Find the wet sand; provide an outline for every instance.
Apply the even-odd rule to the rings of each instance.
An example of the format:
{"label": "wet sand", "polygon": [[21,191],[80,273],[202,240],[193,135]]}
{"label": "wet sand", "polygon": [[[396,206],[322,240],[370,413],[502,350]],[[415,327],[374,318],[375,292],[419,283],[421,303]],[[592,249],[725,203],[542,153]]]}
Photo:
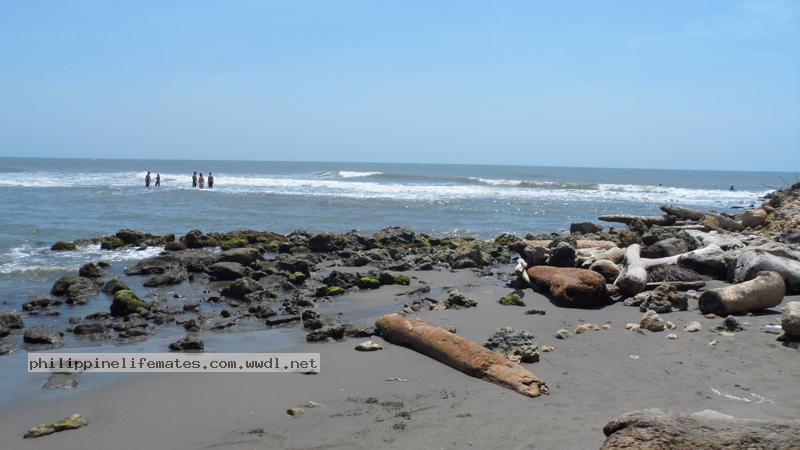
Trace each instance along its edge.
{"label": "wet sand", "polygon": [[[532,399],[466,375],[411,350],[372,337],[386,349],[365,354],[352,349],[364,339],[350,339],[333,343],[306,343],[285,351],[320,352],[322,369],[319,375],[277,374],[135,374],[111,383],[96,383],[79,375],[80,387],[57,395],[35,394],[0,411],[0,448],[73,449],[100,448],[218,449],[475,448],[551,448],[598,449],[604,440],[602,426],[618,415],[635,409],[658,407],[684,413],[712,409],[741,418],[762,419],[794,419],[800,409],[800,350],[777,342],[774,335],[759,331],[762,325],[779,320],[779,307],[751,316],[739,317],[745,330],[724,337],[713,330],[723,319],[706,319],[690,302],[690,309],[661,315],[677,325],[676,331],[634,333],[624,329],[627,322],[638,322],[642,315],[638,308],[616,303],[597,309],[569,309],[556,306],[530,289],[524,290],[526,307],[502,306],[496,300],[510,291],[494,277],[481,277],[468,270],[409,272],[432,286],[430,296],[443,301],[446,287],[456,287],[478,302],[478,307],[463,310],[421,311],[417,316],[437,324],[455,326],[458,333],[482,344],[501,325],[532,331],[539,345],[554,345],[555,351],[542,354],[540,362],[524,365],[547,382],[552,394]],[[358,292],[317,308],[320,313],[333,316],[338,308],[367,325],[384,312],[397,309],[414,298],[401,294],[403,286],[386,286],[377,290]],[[88,427],[23,441],[24,431],[37,424],[61,419],[77,411],[90,421]],[[553,334],[562,327],[572,331],[581,322],[612,325],[612,330],[591,331],[560,341]],[[323,406],[307,409],[301,417],[288,416],[285,409],[315,401]],[[701,332],[685,333],[682,325],[695,320],[703,325]],[[205,351],[238,351],[234,348],[218,348],[212,340]],[[524,315],[528,308],[544,309],[546,315]],[[666,339],[668,333],[677,333],[679,340]],[[263,351],[270,351],[270,342],[263,343]],[[798,299],[786,296],[784,303]]]}

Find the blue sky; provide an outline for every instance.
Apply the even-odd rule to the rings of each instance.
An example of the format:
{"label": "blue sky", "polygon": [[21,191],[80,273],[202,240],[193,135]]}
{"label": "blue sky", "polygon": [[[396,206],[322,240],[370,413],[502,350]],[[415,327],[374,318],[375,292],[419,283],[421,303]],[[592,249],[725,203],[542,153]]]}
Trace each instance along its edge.
{"label": "blue sky", "polygon": [[423,162],[800,171],[800,1],[747,1],[435,2],[343,1],[320,2],[206,1],[55,2],[5,1],[0,11],[0,156],[160,158]]}

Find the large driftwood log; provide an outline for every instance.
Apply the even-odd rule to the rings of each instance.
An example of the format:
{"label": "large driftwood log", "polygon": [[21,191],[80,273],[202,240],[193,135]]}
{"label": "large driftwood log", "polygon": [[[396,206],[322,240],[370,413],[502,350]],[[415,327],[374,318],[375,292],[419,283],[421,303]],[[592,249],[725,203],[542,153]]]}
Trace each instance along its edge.
{"label": "large driftwood log", "polygon": [[543,380],[523,367],[504,356],[456,334],[434,325],[418,319],[407,319],[398,313],[391,313],[383,316],[376,321],[376,326],[383,338],[389,342],[410,347],[415,350],[464,373],[506,387],[526,396],[535,397],[549,393],[549,389]]}
{"label": "large driftwood log", "polygon": [[706,213],[706,215],[702,218],[700,223],[712,229],[719,230],[719,229],[731,231],[741,231],[745,228],[743,224],[735,220],[717,213]]}
{"label": "large driftwood log", "polygon": [[696,221],[701,219],[706,213],[702,211],[697,210],[690,208],[674,205],[663,205],[660,209],[669,215],[675,216],[681,219],[688,220]]}
{"label": "large driftwood log", "polygon": [[657,225],[661,226],[670,225],[675,222],[675,216],[646,216],[624,215],[603,215],[598,218],[599,220],[607,222],[622,223],[628,225],[640,220],[644,225],[649,226]]}
{"label": "large driftwood log", "polygon": [[711,313],[721,316],[732,314],[751,312],[773,307],[780,304],[785,295],[786,290],[783,278],[777,272],[763,271],[751,280],[722,288],[713,289],[705,292],[699,297],[699,308],[703,314]]}
{"label": "large driftwood log", "polygon": [[641,247],[639,244],[632,244],[625,250],[624,264],[624,268],[614,283],[623,295],[631,297],[645,290],[647,286],[647,269],[654,266],[670,264],[677,264],[678,258],[684,254],[652,259],[640,257]]}
{"label": "large driftwood log", "polygon": [[607,438],[600,450],[621,449],[642,449],[661,450],[684,449],[706,450],[717,449],[742,450],[749,449],[787,449],[800,448],[800,421],[769,422],[741,419],[709,410],[689,415],[676,413],[661,409],[647,409],[624,414],[608,423],[603,430]]}
{"label": "large driftwood log", "polygon": [[[612,241],[602,240],[578,239],[576,249],[588,249],[592,248],[609,249],[616,247],[616,243]],[[539,246],[547,248],[553,240],[542,240],[539,239],[535,240],[525,240],[519,241],[525,244],[521,247],[528,246]]]}

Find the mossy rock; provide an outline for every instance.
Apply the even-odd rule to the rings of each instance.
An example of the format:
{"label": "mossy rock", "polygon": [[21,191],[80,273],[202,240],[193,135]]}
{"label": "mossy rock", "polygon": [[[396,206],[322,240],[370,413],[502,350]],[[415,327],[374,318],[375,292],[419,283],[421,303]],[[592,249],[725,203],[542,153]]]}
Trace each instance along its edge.
{"label": "mossy rock", "polygon": [[375,277],[364,276],[358,279],[358,287],[365,289],[376,289],[380,287],[381,283],[380,279]]}
{"label": "mossy rock", "polygon": [[221,241],[220,240],[218,244],[222,250],[228,250],[233,248],[237,248],[246,247],[250,245],[250,243],[247,239],[243,238],[236,238],[232,239]]}
{"label": "mossy rock", "polygon": [[318,293],[320,293],[324,296],[335,296],[344,294],[347,290],[343,288],[338,286],[331,286],[329,287],[323,287],[318,290]]}
{"label": "mossy rock", "polygon": [[289,281],[293,284],[297,285],[301,284],[306,281],[307,277],[307,275],[301,272],[295,272],[291,274],[290,274],[288,278]]}
{"label": "mossy rock", "polygon": [[403,275],[396,275],[386,272],[381,272],[378,277],[381,285],[402,285],[406,286],[410,285],[410,277]]}
{"label": "mossy rock", "polygon": [[405,275],[399,275],[395,277],[395,284],[407,286],[409,286],[411,281],[409,277]]}
{"label": "mossy rock", "polygon": [[168,242],[164,245],[164,249],[170,251],[180,251],[188,249],[188,247],[185,242],[179,241],[170,241],[172,242]]}
{"label": "mossy rock", "polygon": [[101,248],[107,250],[111,250],[119,248],[125,246],[125,242],[117,236],[111,236],[104,238],[101,242]]}
{"label": "mossy rock", "polygon": [[517,293],[512,292],[500,298],[498,301],[500,304],[508,306],[526,306],[524,302]]}
{"label": "mossy rock", "polygon": [[51,246],[51,250],[54,251],[69,251],[76,250],[76,245],[70,242],[62,241],[58,241]]}
{"label": "mossy rock", "polygon": [[149,308],[149,304],[141,299],[131,290],[120,290],[115,293],[110,309],[112,316],[118,317],[140,312]]}

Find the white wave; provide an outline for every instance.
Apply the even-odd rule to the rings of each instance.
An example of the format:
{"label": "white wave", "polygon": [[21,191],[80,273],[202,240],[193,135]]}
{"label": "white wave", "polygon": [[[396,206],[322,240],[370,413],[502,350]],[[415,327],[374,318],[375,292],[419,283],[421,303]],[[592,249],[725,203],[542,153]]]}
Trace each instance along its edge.
{"label": "white wave", "polygon": [[[770,191],[730,191],[726,189],[699,189],[646,185],[616,184],[590,184],[528,181],[504,179],[472,178],[476,183],[455,184],[449,183],[404,184],[399,182],[378,182],[371,180],[348,181],[348,178],[363,178],[381,172],[354,172],[340,171],[341,178],[293,178],[258,175],[228,175],[217,172],[215,187],[213,192],[340,197],[362,199],[394,199],[408,201],[446,201],[474,199],[541,201],[619,201],[708,205],[741,205],[753,202]],[[0,187],[97,187],[134,190],[142,188],[144,172],[71,173],[44,172],[6,174],[0,178]],[[191,175],[163,172],[161,191],[198,191],[191,188]]]}
{"label": "white wave", "polygon": [[371,172],[367,171],[368,172],[352,171],[339,171],[338,176],[345,178],[350,178],[367,177],[371,176],[380,175],[384,172],[375,171]]}
{"label": "white wave", "polygon": [[76,270],[86,263],[101,260],[112,262],[117,262],[141,259],[158,255],[163,251],[163,247],[155,246],[140,250],[136,248],[131,248],[115,250],[103,250],[98,243],[79,247],[74,251],[54,252],[48,247],[35,247],[24,245],[11,249],[0,257],[0,273],[7,274],[29,272]]}

